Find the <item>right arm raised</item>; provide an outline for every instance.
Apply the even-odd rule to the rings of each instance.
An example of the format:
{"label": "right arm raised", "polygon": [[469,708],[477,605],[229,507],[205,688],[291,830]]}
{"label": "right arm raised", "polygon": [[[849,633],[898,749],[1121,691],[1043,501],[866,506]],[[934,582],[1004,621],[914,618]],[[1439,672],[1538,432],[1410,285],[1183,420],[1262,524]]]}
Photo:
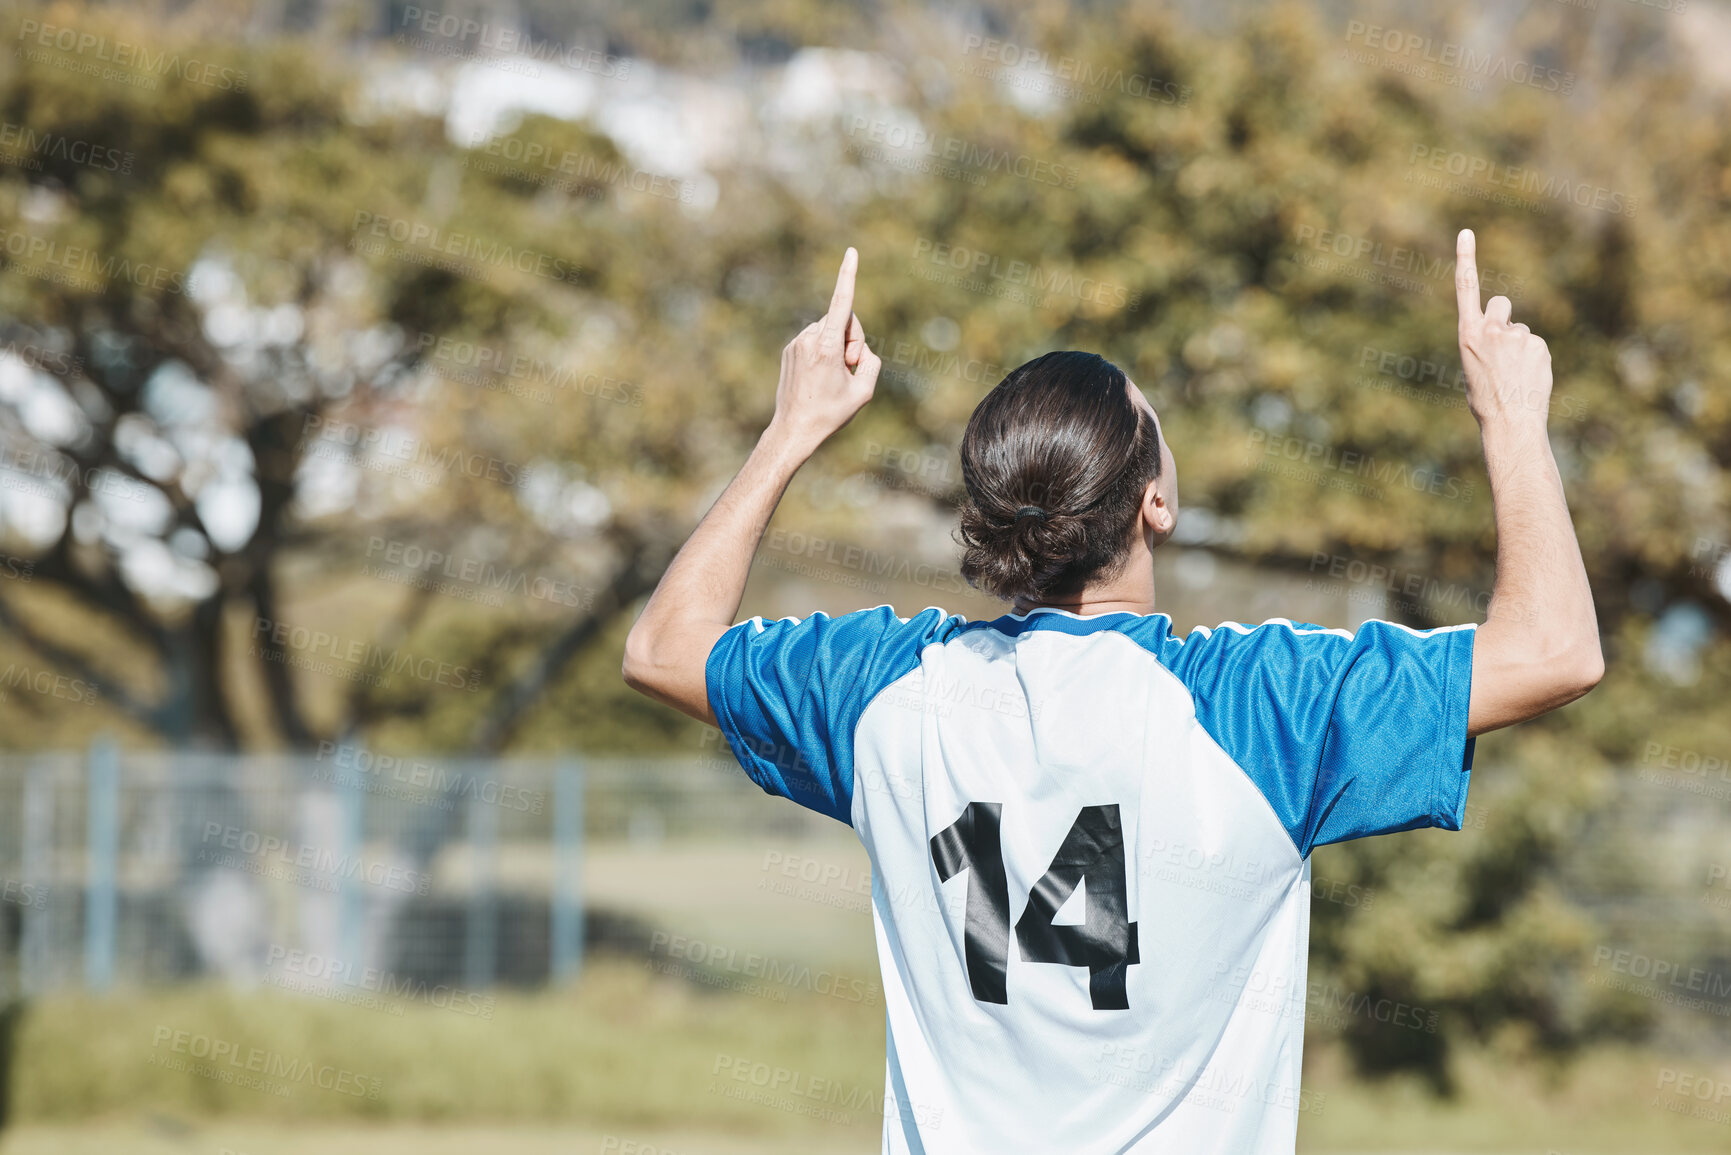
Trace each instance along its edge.
{"label": "right arm raised", "polygon": [[1467,229],[1458,235],[1456,279],[1460,344],[1469,408],[1480,425],[1493,501],[1497,538],[1496,578],[1484,625],[1477,628],[1474,644],[1468,724],[1469,737],[1524,721],[1571,702],[1591,690],[1603,676],[1604,664],[1592,596],[1546,429],[1552,383],[1551,360],[1546,343],[1523,324],[1510,323],[1511,301],[1494,295],[1481,312],[1475,236]]}

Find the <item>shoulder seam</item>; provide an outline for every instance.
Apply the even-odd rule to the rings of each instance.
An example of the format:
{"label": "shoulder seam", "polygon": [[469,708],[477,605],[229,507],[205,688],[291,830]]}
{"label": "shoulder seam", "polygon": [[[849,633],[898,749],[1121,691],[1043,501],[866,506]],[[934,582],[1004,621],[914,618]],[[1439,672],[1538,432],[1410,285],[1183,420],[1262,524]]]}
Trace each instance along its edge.
{"label": "shoulder seam", "polygon": [[1152,662],[1159,672],[1174,682],[1190,704],[1192,721],[1225,760],[1237,770],[1261,802],[1269,817],[1293,847],[1301,862],[1307,860],[1309,855],[1292,835],[1262,788],[1239,761],[1226,751],[1217,738],[1202,722],[1195,709],[1195,697],[1188,686],[1165,663],[1158,654],[1126,632],[1117,630],[1105,630],[1098,633],[1119,635],[1133,645]]}

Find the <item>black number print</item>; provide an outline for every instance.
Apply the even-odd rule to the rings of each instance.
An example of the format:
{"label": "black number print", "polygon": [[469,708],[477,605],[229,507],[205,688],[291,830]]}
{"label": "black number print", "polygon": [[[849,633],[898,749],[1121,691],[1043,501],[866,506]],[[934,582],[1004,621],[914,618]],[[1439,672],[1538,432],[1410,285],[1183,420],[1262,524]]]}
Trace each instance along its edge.
{"label": "black number print", "polygon": [[[1034,886],[1023,914],[1016,924],[1017,941],[1024,961],[1088,967],[1090,974],[1090,995],[1094,1010],[1127,1009],[1126,966],[1139,962],[1138,924],[1128,920],[1125,851],[1118,804],[1083,807],[1045,874]],[[1085,877],[1085,921],[1081,924],[1056,924],[1051,920]]]}
{"label": "black number print", "polygon": [[964,938],[964,956],[973,996],[980,1002],[1007,1004],[1006,976],[1009,930],[1007,886],[1000,842],[1001,803],[970,802],[958,820],[930,840],[932,859],[943,882],[965,869],[969,871]]}
{"label": "black number print", "polygon": [[[1015,930],[1023,961],[1087,967],[1090,973],[1090,997],[1094,1010],[1128,1009],[1126,966],[1139,963],[1138,924],[1128,919],[1125,846],[1118,804],[1083,807],[1044,875],[1036,884]],[[964,957],[972,994],[980,1002],[1008,1004],[1006,979],[1009,931],[1007,886],[1001,841],[1001,803],[971,802],[957,820],[930,840],[932,859],[942,882],[969,870],[964,936]],[[1052,920],[1080,883],[1084,886],[1085,920],[1080,924],[1055,924]]]}

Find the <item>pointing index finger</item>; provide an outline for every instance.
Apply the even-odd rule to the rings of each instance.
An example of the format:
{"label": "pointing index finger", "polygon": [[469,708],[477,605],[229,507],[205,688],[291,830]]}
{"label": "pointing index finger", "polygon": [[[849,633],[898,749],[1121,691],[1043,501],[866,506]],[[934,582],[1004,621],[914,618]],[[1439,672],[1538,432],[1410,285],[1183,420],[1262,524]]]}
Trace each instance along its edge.
{"label": "pointing index finger", "polygon": [[844,255],[829,310],[824,322],[825,342],[844,342],[852,311],[858,260],[857,250],[850,246]]}
{"label": "pointing index finger", "polygon": [[1476,238],[1471,229],[1462,229],[1457,236],[1457,260],[1455,276],[1459,317],[1462,323],[1470,320],[1482,320],[1479,277],[1476,262]]}

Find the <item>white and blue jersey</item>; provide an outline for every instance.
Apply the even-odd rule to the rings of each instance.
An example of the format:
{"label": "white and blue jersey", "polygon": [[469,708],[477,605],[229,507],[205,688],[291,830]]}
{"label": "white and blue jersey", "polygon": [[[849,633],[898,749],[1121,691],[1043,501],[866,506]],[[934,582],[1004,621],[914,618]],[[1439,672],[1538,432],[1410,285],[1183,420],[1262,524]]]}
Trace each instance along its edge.
{"label": "white and blue jersey", "polygon": [[1297,1131],[1311,889],[1309,853],[1318,845],[1420,827],[1460,828],[1474,748],[1467,731],[1474,626],[1419,631],[1380,620],[1346,632],[1277,619],[1252,628],[1232,623],[1175,637],[1169,617],[1122,612],[1084,617],[1054,608],[974,622],[932,607],[907,620],[885,605],[839,617],[742,621],[719,638],[706,663],[708,699],[734,753],[760,787],[852,825],[873,864],[873,915],[888,1011],[885,1152],[1290,1154]]}

